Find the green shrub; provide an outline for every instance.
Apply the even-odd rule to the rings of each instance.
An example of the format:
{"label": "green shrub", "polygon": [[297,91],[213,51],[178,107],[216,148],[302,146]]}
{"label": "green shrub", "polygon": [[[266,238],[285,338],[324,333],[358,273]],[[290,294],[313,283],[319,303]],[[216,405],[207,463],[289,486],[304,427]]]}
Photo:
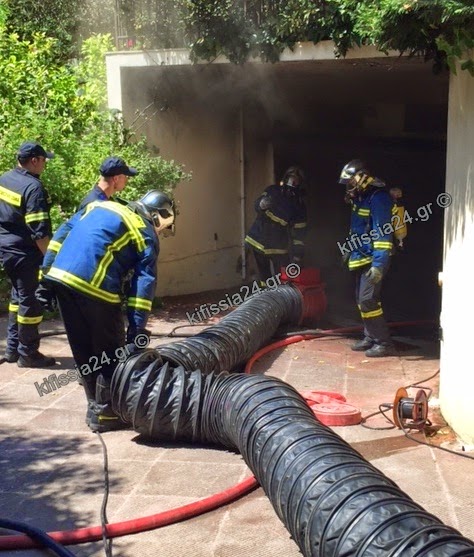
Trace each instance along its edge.
{"label": "green shrub", "polygon": [[54,151],[55,157],[48,165],[41,177],[53,200],[51,214],[54,230],[73,213],[81,199],[98,180],[101,160],[111,155],[122,156],[129,165],[139,168],[140,174],[129,182],[123,198],[136,198],[150,189],[160,189],[169,194],[177,184],[190,178],[181,166],[153,154],[148,148],[144,138],[133,135],[124,125],[120,114],[106,109],[105,53],[113,49],[110,35],[97,35],[83,42],[80,61],[65,64],[57,57],[58,41],[43,34],[35,34],[31,40],[22,40],[14,33],[2,32],[0,19],[0,127],[2,131],[0,138],[0,174],[17,165],[15,155],[19,145],[26,140],[38,140],[46,149]]}

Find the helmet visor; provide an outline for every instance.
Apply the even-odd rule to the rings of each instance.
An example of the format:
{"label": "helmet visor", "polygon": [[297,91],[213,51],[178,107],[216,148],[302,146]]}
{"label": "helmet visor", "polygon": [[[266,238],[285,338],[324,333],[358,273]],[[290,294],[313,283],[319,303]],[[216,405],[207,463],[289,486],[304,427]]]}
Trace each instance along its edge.
{"label": "helmet visor", "polygon": [[352,171],[348,171],[348,170],[344,168],[341,173],[339,180],[339,184],[347,186],[352,178],[354,177],[354,172]]}

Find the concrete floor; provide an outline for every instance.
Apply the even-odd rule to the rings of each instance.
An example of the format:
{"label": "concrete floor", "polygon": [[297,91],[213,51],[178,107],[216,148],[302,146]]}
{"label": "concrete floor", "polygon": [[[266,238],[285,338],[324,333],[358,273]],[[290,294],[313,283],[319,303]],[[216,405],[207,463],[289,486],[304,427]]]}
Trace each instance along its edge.
{"label": "concrete floor", "polygon": [[[72,368],[73,363],[65,335],[44,337],[41,349],[45,354],[54,354],[59,362],[53,370],[31,370],[4,363],[0,368],[0,506],[3,516],[32,524],[50,532],[99,525],[104,481],[102,447],[98,437],[90,432],[85,424],[85,398],[81,386],[71,383],[47,395],[40,396],[34,384],[53,373],[58,374]],[[438,343],[429,336],[412,330],[412,336],[395,337],[401,350],[399,356],[372,360],[350,350],[351,338],[328,338],[301,342],[268,354],[255,364],[253,371],[279,377],[300,391],[327,390],[341,393],[366,416],[377,410],[380,403],[392,402],[399,387],[416,383],[433,388],[430,417],[438,434],[430,440],[439,445],[444,440],[456,448],[451,431],[443,423],[436,406],[438,376],[427,381],[439,368]],[[144,443],[133,430],[104,433],[109,459],[110,493],[108,508],[108,522],[116,522],[163,512],[224,490],[252,475],[239,454],[207,447]],[[171,557],[207,557],[246,556],[297,557],[301,553],[260,488],[235,502],[196,518],[159,529],[114,539],[113,553],[122,557],[163,555]],[[425,509],[469,538],[474,540],[474,484],[474,461],[411,441],[398,429],[384,430],[370,429],[358,425],[332,428]],[[187,324],[186,314],[196,306],[196,299],[187,305],[169,300],[151,319],[150,326],[154,334],[167,333],[174,327]],[[68,546],[78,556],[98,556],[104,554],[102,542]],[[46,554],[38,550],[4,550],[1,555],[27,557]],[[59,331],[62,323],[53,320],[43,323],[42,331]],[[367,425],[375,428],[389,425],[380,415],[368,420]],[[171,342],[168,337],[153,339],[152,345]],[[3,339],[6,319],[2,317],[0,324]],[[416,439],[425,440],[425,434],[415,433]],[[196,328],[176,332],[198,332]]]}

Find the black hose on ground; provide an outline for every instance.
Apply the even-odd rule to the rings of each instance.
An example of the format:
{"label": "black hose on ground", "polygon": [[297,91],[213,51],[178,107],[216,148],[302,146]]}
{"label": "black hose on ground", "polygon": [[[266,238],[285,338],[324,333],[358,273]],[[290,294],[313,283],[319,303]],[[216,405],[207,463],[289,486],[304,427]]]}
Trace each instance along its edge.
{"label": "black hose on ground", "polygon": [[239,451],[269,498],[274,508],[305,556],[358,557],[447,557],[474,556],[474,543],[424,510],[399,488],[329,428],[318,422],[304,400],[293,387],[276,378],[241,374],[204,374],[199,371],[187,371],[181,366],[175,367],[169,362],[164,362],[157,350],[148,350],[132,357],[116,369],[112,385],[113,409],[138,432],[151,439],[211,443]]}
{"label": "black hose on ground", "polygon": [[45,548],[48,552],[52,552],[59,557],[75,557],[75,554],[54,540],[44,531],[36,527],[26,523],[8,519],[0,518],[0,528],[21,532],[27,535],[32,539],[39,543],[41,548]]}

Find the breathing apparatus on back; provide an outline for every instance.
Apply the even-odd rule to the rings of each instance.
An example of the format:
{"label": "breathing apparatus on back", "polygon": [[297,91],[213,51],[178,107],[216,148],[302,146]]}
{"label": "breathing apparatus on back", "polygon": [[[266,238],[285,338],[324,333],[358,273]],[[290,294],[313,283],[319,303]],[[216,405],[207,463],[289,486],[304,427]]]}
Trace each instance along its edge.
{"label": "breathing apparatus on back", "polygon": [[404,251],[404,240],[407,236],[408,232],[406,224],[407,220],[405,212],[405,208],[403,198],[403,193],[401,189],[397,187],[393,187],[388,191],[394,203],[394,208],[393,212],[392,223],[394,226],[394,237],[396,242],[396,246],[399,251]]}

